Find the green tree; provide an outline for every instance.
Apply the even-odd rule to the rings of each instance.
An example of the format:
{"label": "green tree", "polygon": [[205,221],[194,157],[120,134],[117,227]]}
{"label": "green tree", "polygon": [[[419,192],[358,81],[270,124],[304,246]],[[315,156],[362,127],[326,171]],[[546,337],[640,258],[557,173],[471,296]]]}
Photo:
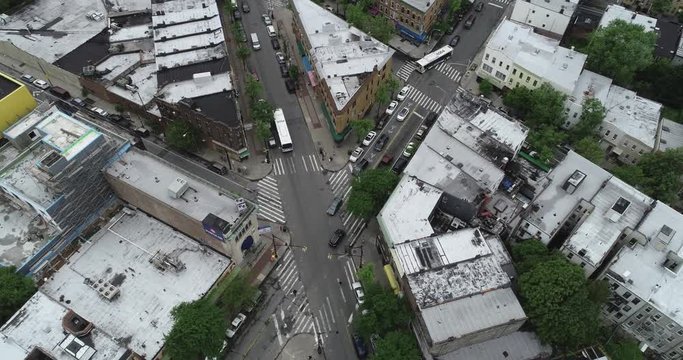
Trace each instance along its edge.
{"label": "green tree", "polygon": [[672,0],[653,0],[649,13],[653,15],[660,14],[667,14],[671,12],[672,6]]}
{"label": "green tree", "polygon": [[369,131],[373,129],[374,125],[372,121],[368,119],[358,119],[354,120],[350,120],[349,124],[356,133],[358,140],[359,141],[367,135]]}
{"label": "green tree", "polygon": [[605,345],[605,349],[610,359],[615,360],[641,360],[645,359],[643,352],[639,350],[639,345],[636,341],[628,340],[623,340],[618,342],[612,342]]}
{"label": "green tree", "polygon": [[[664,104],[675,109],[680,109],[683,105],[683,89],[680,85],[683,81],[683,65],[672,65],[668,59],[659,59],[650,65],[636,74],[634,83],[636,91],[642,96]],[[667,118],[671,119],[670,114]]]}
{"label": "green tree", "polygon": [[531,100],[532,94],[532,90],[522,86],[517,86],[511,90],[506,93],[503,99],[504,105],[511,109],[512,114],[521,119],[525,119],[525,118],[530,111]]}
{"label": "green tree", "polygon": [[490,96],[493,90],[493,86],[490,81],[486,79],[482,79],[480,83],[479,84],[479,89],[480,93],[486,97]]}
{"label": "green tree", "polygon": [[521,274],[525,273],[534,268],[537,264],[549,261],[550,260],[562,258],[558,254],[549,250],[541,241],[534,239],[529,239],[517,244],[512,247],[512,255],[516,265],[517,271]]}
{"label": "green tree", "polygon": [[367,11],[372,2],[368,1],[366,2],[362,1],[354,5],[348,5],[346,8],[346,18],[347,22],[380,41],[380,42],[387,43],[395,31],[395,27],[391,21],[384,17],[380,16],[375,17],[371,15]]}
{"label": "green tree", "polygon": [[359,281],[361,282],[364,287],[368,287],[375,283],[374,268],[373,263],[367,263],[359,269],[357,273]]}
{"label": "green tree", "polygon": [[225,1],[223,7],[224,12],[228,15],[228,17],[232,18],[233,10],[234,12],[235,8],[232,3],[231,1]]}
{"label": "green tree", "polygon": [[264,141],[272,137],[272,132],[270,123],[262,121],[258,121],[257,123],[256,121],[256,134],[259,139],[263,141]]}
{"label": "green tree", "polygon": [[23,305],[36,291],[36,286],[31,278],[17,273],[15,267],[12,266],[8,267],[0,267],[0,326],[10,319],[15,312],[20,309]]}
{"label": "green tree", "polygon": [[300,72],[298,66],[294,64],[291,64],[288,69],[289,75],[292,79],[298,79]]}
{"label": "green tree", "polygon": [[236,51],[238,57],[241,61],[244,68],[245,67],[246,69],[246,59],[250,56],[251,52],[251,50],[247,47],[243,45],[240,45],[237,50],[237,53]]}
{"label": "green tree", "polygon": [[378,213],[398,183],[399,177],[389,170],[381,169],[368,169],[355,178],[352,183],[352,187],[347,206],[348,210],[358,216],[364,218],[368,218]]}
{"label": "green tree", "polygon": [[650,196],[671,205],[675,204],[679,199],[678,194],[683,187],[683,183],[680,176],[683,172],[683,148],[677,149],[670,149],[663,152],[659,152],[644,154],[636,165],[631,165],[621,166],[613,169],[613,174],[628,183],[636,187]]}
{"label": "green tree", "polygon": [[421,353],[414,335],[410,332],[405,330],[400,331],[393,331],[388,333],[383,337],[378,340],[376,352],[372,358],[374,360],[413,360],[421,358]]}
{"label": "green tree", "polygon": [[450,0],[448,4],[449,8],[448,13],[449,11],[449,18],[452,18],[459,9],[460,9],[462,4],[462,0]]}
{"label": "green tree", "polygon": [[226,314],[231,317],[237,314],[252,298],[256,291],[256,289],[248,283],[246,274],[239,270],[235,270],[230,274],[226,285],[220,288],[219,300],[218,304],[224,309]]}
{"label": "green tree", "polygon": [[543,125],[536,130],[530,131],[527,140],[531,146],[538,154],[538,158],[542,161],[547,162],[553,158],[556,147],[564,141],[566,137],[566,133],[560,131],[555,127],[551,125]]}
{"label": "green tree", "polygon": [[188,122],[183,120],[174,120],[166,128],[166,135],[167,143],[173,147],[181,150],[193,152],[199,149],[201,145],[201,133],[197,128]]}
{"label": "green tree", "polygon": [[261,84],[255,77],[250,74],[247,74],[245,86],[245,92],[250,103],[253,104],[260,98],[261,94],[263,88]]}
{"label": "green tree", "polygon": [[573,141],[577,141],[595,135],[595,130],[602,122],[606,113],[606,109],[598,99],[590,98],[585,100],[582,106],[582,112],[578,122],[570,131],[570,136]]}
{"label": "green tree", "polygon": [[375,94],[375,100],[378,106],[377,109],[377,117],[381,116],[380,115],[381,110],[383,110],[384,106],[388,104],[391,99],[389,92],[389,90],[385,83],[383,83],[379,85]]}
{"label": "green tree", "polygon": [[223,314],[217,306],[211,303],[206,299],[200,299],[190,303],[183,303],[175,307],[171,313],[174,322],[174,326],[165,338],[166,345],[164,353],[170,360],[193,359],[201,357],[217,357],[220,352],[227,327]]}
{"label": "green tree", "polygon": [[646,181],[646,177],[641,168],[635,165],[622,165],[616,167],[612,169],[612,174],[618,178],[630,184],[631,185],[643,190],[643,185]]}
{"label": "green tree", "polygon": [[587,67],[596,72],[613,79],[619,84],[626,85],[631,82],[636,71],[643,69],[653,62],[653,50],[655,46],[657,34],[653,31],[647,33],[643,26],[628,23],[622,20],[614,20],[607,26],[594,31],[591,36],[590,42],[586,49],[588,57],[587,62]]}
{"label": "green tree", "polygon": [[537,128],[546,125],[552,126],[558,128],[564,121],[564,109],[566,96],[552,87],[549,83],[544,83],[539,87],[531,91],[529,110],[527,116],[523,118],[526,125],[532,128]]}
{"label": "green tree", "polygon": [[594,342],[599,330],[599,305],[590,300],[584,273],[579,266],[570,263],[565,259],[557,258],[539,263],[528,271],[519,276],[519,286],[523,301],[524,309],[541,340],[563,350],[576,348]]}
{"label": "green tree", "polygon": [[399,80],[393,76],[389,76],[384,82],[388,92],[390,93],[390,98],[394,98],[394,95],[396,91],[400,88],[401,84]]}
{"label": "green tree", "polygon": [[595,164],[601,164],[605,157],[605,153],[599,144],[596,138],[592,136],[588,136],[574,143],[574,150],[579,154]]}

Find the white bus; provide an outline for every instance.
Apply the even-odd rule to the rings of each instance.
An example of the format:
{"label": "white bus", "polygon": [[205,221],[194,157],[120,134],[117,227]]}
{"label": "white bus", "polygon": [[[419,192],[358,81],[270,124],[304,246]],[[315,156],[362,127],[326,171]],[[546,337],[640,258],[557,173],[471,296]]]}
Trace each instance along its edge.
{"label": "white bus", "polygon": [[453,48],[447,45],[427,55],[421,59],[416,62],[417,66],[417,70],[421,73],[425,73],[429,69],[446,60],[450,58],[452,54]]}
{"label": "white bus", "polygon": [[293,145],[284,114],[282,109],[279,108],[274,110],[274,120],[279,139],[282,152],[289,152],[293,150]]}

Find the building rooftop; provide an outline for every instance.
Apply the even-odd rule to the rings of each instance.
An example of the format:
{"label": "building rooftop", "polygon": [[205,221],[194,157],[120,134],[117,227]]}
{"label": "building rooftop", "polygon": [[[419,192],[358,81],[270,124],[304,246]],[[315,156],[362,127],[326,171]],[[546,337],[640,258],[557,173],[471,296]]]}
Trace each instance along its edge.
{"label": "building rooftop", "polygon": [[59,233],[59,229],[50,223],[45,221],[37,212],[31,211],[21,208],[9,199],[0,193],[0,232],[0,266],[16,266],[18,269],[23,263],[34,255]]}
{"label": "building rooftop", "polygon": [[237,113],[237,109],[236,100],[232,93],[224,92],[213,94],[192,99],[194,104],[202,113],[207,115],[212,119],[223,123],[231,127],[237,127],[241,126],[241,121]]}
{"label": "building rooftop", "polygon": [[683,323],[683,304],[679,301],[683,296],[683,276],[679,269],[671,270],[663,265],[668,264],[676,264],[672,259],[679,261],[683,256],[683,215],[665,204],[658,201],[651,212],[647,215],[638,229],[647,239],[645,244],[637,243],[632,247],[624,246],[609,270],[623,279],[623,285],[630,291],[654,306],[680,324]]}
{"label": "building rooftop", "polygon": [[0,73],[0,99],[2,99],[9,95],[21,86],[22,84],[10,77]]}
{"label": "building rooftop", "polygon": [[[151,4],[149,0],[108,0],[108,3],[112,4],[112,10],[119,12],[138,12],[151,9]],[[112,14],[113,17],[116,14]]]}
{"label": "building rooftop", "polygon": [[[238,208],[236,197],[224,190],[176,167],[166,161],[144,152],[132,149],[106,170],[107,174],[176,209],[201,222],[208,214],[212,214],[226,221],[231,225],[235,224],[242,215]],[[176,199],[172,193],[175,185],[179,182],[187,184],[179,188],[186,190],[176,192],[180,195]]]}
{"label": "building rooftop", "polygon": [[677,123],[663,117],[662,122],[662,126],[660,135],[659,148],[661,151],[683,147],[683,124]]}
{"label": "building rooftop", "polygon": [[559,41],[535,33],[533,27],[506,20],[499,25],[486,47],[505,53],[507,57],[513,61],[515,65],[535,74],[552,85],[556,89],[566,94],[571,94],[574,89],[587,57],[587,55],[560,46]]}
{"label": "building rooftop", "polygon": [[0,187],[4,187],[12,189],[12,193],[17,192],[44,208],[48,207],[56,201],[59,195],[59,191],[50,185],[49,180],[49,175],[44,172],[38,165],[42,160],[52,153],[52,149],[38,142],[34,144],[31,148],[21,153],[19,158],[10,166],[0,170]]}
{"label": "building rooftop", "polygon": [[[0,23],[0,39],[9,41],[19,48],[31,54],[48,62],[52,63],[69,53],[105,29],[107,25],[106,10],[103,2],[84,0],[63,1],[38,0],[28,4],[9,16],[8,23]],[[30,35],[27,27],[32,28]]]}
{"label": "building rooftop", "polygon": [[661,113],[662,105],[651,100],[639,96],[633,91],[615,85],[611,85],[607,99],[604,105],[607,111],[603,121],[610,123],[631,137],[641,142],[650,148],[654,148],[657,134],[657,129]]}
{"label": "building rooftop", "polygon": [[293,0],[292,2],[300,19],[305,19],[303,23],[304,31],[312,47],[309,51],[319,78],[324,79],[335,102],[336,109],[341,111],[356,93],[364,81],[364,74],[370,73],[376,68],[381,69],[392,57],[394,50],[359,30],[320,6],[309,0]]}
{"label": "building rooftop", "polygon": [[530,0],[529,2],[532,4],[552,11],[558,13],[563,12],[561,13],[570,18],[578,6],[579,0]]}
{"label": "building rooftop", "polygon": [[[99,231],[60,269],[42,286],[41,291],[51,299],[61,301],[80,316],[111,337],[125,342],[130,349],[146,358],[152,358],[158,353],[164,342],[164,336],[172,329],[173,321],[170,312],[178,304],[195,300],[203,296],[230,265],[230,260],[143,213],[125,209]],[[113,299],[94,288],[101,280],[115,287]],[[40,337],[50,335],[35,331],[34,336]]]}
{"label": "building rooftop", "polygon": [[655,51],[656,57],[665,58],[671,60],[675,56],[678,47],[679,39],[681,39],[681,34],[683,29],[683,25],[669,20],[661,19],[657,19],[656,26],[658,34]]}
{"label": "building rooftop", "polygon": [[212,74],[208,72],[194,74],[192,80],[181,81],[169,84],[160,89],[157,96],[170,103],[176,103],[185,98],[195,98],[232,90],[233,86],[229,73]]}
{"label": "building rooftop", "polygon": [[541,238],[546,244],[564,222],[574,208],[582,199],[590,201],[611,176],[609,172],[574,152],[570,151],[567,155],[546,177],[551,181],[534,201],[532,209],[528,211],[525,219],[539,230],[548,235]]}
{"label": "building rooftop", "polygon": [[586,251],[582,257],[588,263],[596,267],[600,264],[615,243],[622,232],[627,228],[634,229],[648,209],[652,206],[653,200],[619,179],[615,177],[611,177],[604,186],[590,201],[595,208],[578,227],[570,238],[565,242],[564,247],[573,252]]}
{"label": "building rooftop", "polygon": [[630,10],[618,5],[608,5],[599,25],[601,27],[605,27],[615,20],[622,20],[628,23],[643,26],[646,31],[654,31],[656,26],[657,19]]}
{"label": "building rooftop", "polygon": [[584,69],[581,74],[576,84],[576,86],[573,92],[567,100],[568,101],[575,102],[582,106],[583,102],[586,98],[594,98],[598,100],[603,104],[606,103],[609,90],[612,84],[612,79],[596,73]]}
{"label": "building rooftop", "polygon": [[110,28],[112,32],[109,37],[109,42],[112,43],[125,42],[144,39],[152,39],[153,34],[152,29],[151,21],[148,23],[144,23],[120,27],[116,26]]}
{"label": "building rooftop", "polygon": [[436,1],[428,0],[403,0],[404,3],[424,13],[432,6],[436,3]]}
{"label": "building rooftop", "polygon": [[517,331],[517,332],[473,345],[465,347],[438,357],[443,360],[457,360],[466,359],[489,360],[530,360],[551,358],[552,352],[552,347],[542,344],[537,335],[533,332],[527,332]]}
{"label": "building rooftop", "polygon": [[121,53],[119,54],[112,54],[96,65],[96,71],[103,73],[102,78],[108,80],[113,81],[118,78],[123,74],[127,72],[130,68],[138,65],[142,56],[138,53]]}
{"label": "building rooftop", "polygon": [[[77,358],[63,350],[59,345],[70,335],[64,329],[62,322],[64,318],[71,315],[69,308],[70,304],[65,304],[38,291],[24,305],[0,330],[0,351],[3,355],[3,360],[25,360],[28,353],[35,349],[39,349],[45,354],[56,360],[72,360]],[[91,357],[83,356],[90,360],[102,360],[121,359],[128,350],[123,346],[105,330],[96,326],[87,336],[78,338],[95,350]],[[16,350],[12,353],[3,352],[3,345],[8,346],[14,345]],[[94,321],[97,319],[91,318],[85,320]]]}
{"label": "building rooftop", "polygon": [[130,83],[134,85],[135,91],[132,91],[114,84],[107,87],[107,90],[140,105],[148,104],[153,99],[157,92],[158,87],[155,64],[146,64],[137,66],[134,70],[128,72],[126,76],[130,78]]}
{"label": "building rooftop", "polygon": [[[389,246],[396,245],[412,240],[431,236],[434,232],[429,219],[443,192],[411,176],[403,176],[380,212],[377,218]],[[410,208],[404,204],[411,204]]]}

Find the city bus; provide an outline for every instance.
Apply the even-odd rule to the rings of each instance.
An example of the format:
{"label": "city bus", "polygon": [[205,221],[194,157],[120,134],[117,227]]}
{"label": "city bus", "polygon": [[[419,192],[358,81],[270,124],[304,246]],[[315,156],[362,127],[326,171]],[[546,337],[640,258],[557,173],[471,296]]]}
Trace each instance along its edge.
{"label": "city bus", "polygon": [[282,152],[289,152],[293,150],[293,145],[284,114],[282,109],[279,108],[274,111],[274,120],[279,140],[280,140],[280,145]]}
{"label": "city bus", "polygon": [[452,54],[453,48],[447,45],[427,55],[421,59],[416,62],[417,66],[417,70],[421,73],[425,73],[429,69],[450,58]]}

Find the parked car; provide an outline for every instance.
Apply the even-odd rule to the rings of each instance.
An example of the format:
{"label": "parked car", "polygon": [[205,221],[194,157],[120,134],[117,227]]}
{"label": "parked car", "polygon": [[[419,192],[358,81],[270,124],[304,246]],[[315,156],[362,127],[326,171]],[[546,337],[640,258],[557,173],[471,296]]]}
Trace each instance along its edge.
{"label": "parked car", "polygon": [[372,141],[373,141],[377,134],[375,131],[370,131],[363,140],[362,143],[363,146],[369,146]]}
{"label": "parked car", "polygon": [[382,151],[387,142],[389,138],[390,137],[386,134],[381,134],[375,143],[374,148],[375,151]]}
{"label": "parked car", "polygon": [[290,78],[290,79],[285,80],[285,85],[289,93],[295,93],[296,91],[296,82],[295,80]]}
{"label": "parked car", "polygon": [[424,123],[427,127],[430,127],[434,124],[438,117],[438,114],[434,112],[430,112],[427,116]]}
{"label": "parked car", "polygon": [[210,164],[208,168],[215,173],[221,175],[225,175],[228,171],[227,167],[225,165],[215,162],[214,162]]}
{"label": "parked car", "polygon": [[355,282],[352,284],[352,288],[356,296],[356,298],[359,304],[363,304],[364,302],[364,292],[362,286],[360,282]]}
{"label": "parked car", "polygon": [[399,101],[403,101],[406,98],[407,94],[410,89],[410,86],[405,86],[398,92],[397,96],[397,100]]}
{"label": "parked car", "polygon": [[422,140],[428,131],[428,127],[426,125],[422,125],[418,130],[415,136],[416,139],[421,140]]}
{"label": "parked car", "polygon": [[356,176],[360,174],[369,164],[369,161],[366,159],[362,159],[354,166],[352,171],[352,175]]}
{"label": "parked car", "polygon": [[267,31],[269,35],[269,37],[277,37],[277,33],[274,26],[273,25],[269,25],[267,26],[266,27]]}
{"label": "parked car", "polygon": [[77,98],[73,98],[69,101],[73,104],[80,107],[86,107],[87,105],[87,104],[83,99]]}
{"label": "parked car", "polygon": [[404,157],[399,157],[399,158],[394,164],[391,169],[393,173],[399,174],[404,170],[408,163],[408,159]]}
{"label": "parked car", "polygon": [[45,81],[40,79],[37,79],[33,81],[33,85],[43,90],[44,90],[48,89],[50,85]]}
{"label": "parked car", "polygon": [[22,74],[20,78],[24,81],[31,84],[32,83],[37,79],[31,75],[27,74]]}
{"label": "parked car", "polygon": [[352,153],[349,158],[349,161],[355,163],[362,155],[364,151],[365,150],[361,147],[357,147]]}
{"label": "parked car", "polygon": [[262,14],[262,19],[263,21],[266,26],[271,25],[272,25],[272,21],[270,17],[266,14]]}
{"label": "parked car", "polygon": [[410,142],[406,147],[403,152],[402,155],[407,158],[410,158],[414,153],[416,148],[416,144],[414,142]]}
{"label": "parked car", "polygon": [[285,78],[289,77],[289,71],[288,67],[284,64],[280,64],[279,67],[280,72],[282,77]]}
{"label": "parked car", "polygon": [[247,35],[241,22],[237,22],[238,36],[238,40],[243,43],[247,43],[248,41]]}
{"label": "parked car", "polygon": [[275,55],[276,59],[279,64],[285,64],[286,62],[286,60],[285,55],[281,52],[276,52]]}
{"label": "parked car", "polygon": [[276,50],[280,50],[281,47],[280,46],[279,42],[277,38],[271,38],[271,44],[273,49]]}
{"label": "parked car", "polygon": [[328,242],[329,246],[332,247],[336,247],[339,245],[346,235],[346,232],[342,229],[337,229],[332,233]]}
{"label": "parked car", "polygon": [[453,37],[449,43],[450,46],[453,47],[457,46],[460,40],[460,36],[458,35],[457,35]]}
{"label": "parked car", "polygon": [[340,197],[335,197],[328,208],[326,212],[329,216],[334,216],[341,206],[343,202],[342,198]]}
{"label": "parked car", "polygon": [[458,23],[456,22],[455,21],[452,25],[447,28],[446,33],[446,34],[450,35],[453,34],[456,28]]}
{"label": "parked car", "polygon": [[474,10],[477,12],[481,12],[483,10],[484,6],[484,2],[479,2],[475,5]]}
{"label": "parked car", "polygon": [[99,115],[103,117],[107,117],[108,114],[109,113],[104,110],[98,107],[94,107],[90,108],[90,110]]}
{"label": "parked car", "polygon": [[387,108],[385,112],[386,114],[391,115],[393,114],[398,105],[398,102],[396,101],[391,101],[391,102]]}
{"label": "parked car", "polygon": [[404,121],[407,116],[409,112],[409,108],[407,107],[403,107],[399,112],[397,116],[397,120],[400,121]]}
{"label": "parked car", "polygon": [[72,115],[78,111],[79,109],[75,106],[63,100],[58,100],[55,104],[61,111],[70,115]]}
{"label": "parked car", "polygon": [[250,12],[250,8],[248,4],[246,2],[242,2],[242,10],[244,13],[248,13]]}
{"label": "parked car", "polygon": [[139,127],[134,130],[134,133],[138,136],[144,138],[148,137],[150,135],[150,131],[147,129],[143,127]]}
{"label": "parked car", "polygon": [[474,14],[470,14],[467,18],[465,22],[464,27],[466,29],[470,29],[473,25],[475,23],[476,17]]}
{"label": "parked car", "polygon": [[239,313],[233,320],[230,325],[226,332],[226,335],[228,339],[230,339],[234,337],[244,323],[246,319],[246,315]]}
{"label": "parked car", "polygon": [[365,344],[362,338],[358,334],[354,334],[352,337],[355,351],[358,357],[358,358],[362,360],[367,358],[368,352]]}
{"label": "parked car", "polygon": [[394,158],[393,155],[389,154],[385,154],[382,158],[380,162],[384,165],[390,165],[392,162]]}
{"label": "parked car", "polygon": [[255,307],[260,303],[263,298],[263,294],[262,290],[256,289],[253,296],[250,298],[245,308],[245,311],[250,312],[252,312]]}
{"label": "parked car", "polygon": [[233,19],[237,21],[241,19],[242,17],[242,16],[239,10],[235,9],[233,12]]}
{"label": "parked car", "polygon": [[375,129],[379,130],[383,128],[389,118],[389,115],[385,113],[382,113],[376,123]]}
{"label": "parked car", "polygon": [[70,93],[66,90],[58,86],[52,86],[49,90],[50,93],[61,99],[66,100],[70,99],[71,97]]}

